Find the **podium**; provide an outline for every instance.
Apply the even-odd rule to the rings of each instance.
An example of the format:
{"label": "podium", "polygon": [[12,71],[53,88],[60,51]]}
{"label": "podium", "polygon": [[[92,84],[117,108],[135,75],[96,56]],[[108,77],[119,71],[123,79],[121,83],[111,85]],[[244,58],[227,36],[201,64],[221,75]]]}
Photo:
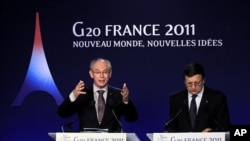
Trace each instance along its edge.
{"label": "podium", "polygon": [[92,133],[86,132],[49,132],[48,135],[56,141],[91,141],[99,140],[102,141],[110,141],[108,140],[117,141],[140,141],[136,134],[134,133],[98,133],[90,132]]}
{"label": "podium", "polygon": [[174,133],[166,132],[164,133],[148,133],[146,134],[148,138],[152,141],[187,141],[230,141],[230,136],[229,132],[186,132]]}

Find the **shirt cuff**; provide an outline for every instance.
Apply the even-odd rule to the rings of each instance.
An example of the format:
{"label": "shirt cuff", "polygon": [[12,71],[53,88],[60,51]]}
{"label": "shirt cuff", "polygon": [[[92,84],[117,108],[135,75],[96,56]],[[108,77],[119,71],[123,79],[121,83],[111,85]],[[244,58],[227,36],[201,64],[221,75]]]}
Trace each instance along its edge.
{"label": "shirt cuff", "polygon": [[70,101],[73,102],[77,99],[76,98],[73,92],[71,92],[69,96]]}
{"label": "shirt cuff", "polygon": [[130,102],[123,102],[124,104],[128,104]]}

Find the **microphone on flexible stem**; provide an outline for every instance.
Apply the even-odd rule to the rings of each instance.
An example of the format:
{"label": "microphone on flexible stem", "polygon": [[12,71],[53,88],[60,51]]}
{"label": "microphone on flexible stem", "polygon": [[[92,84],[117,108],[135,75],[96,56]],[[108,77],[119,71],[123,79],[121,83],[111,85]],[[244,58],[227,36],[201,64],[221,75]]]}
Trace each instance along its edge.
{"label": "microphone on flexible stem", "polygon": [[[121,132],[123,132],[123,125],[122,124],[115,113],[113,107],[113,101],[111,98],[108,102],[108,104],[112,109],[111,108],[112,112],[112,113],[115,119],[119,125],[121,129]],[[112,95],[112,93],[109,94]]]}
{"label": "microphone on flexible stem", "polygon": [[216,125],[217,125],[218,129],[216,130],[223,131],[225,130],[217,120],[213,117],[212,118],[213,120]]}
{"label": "microphone on flexible stem", "polygon": [[[213,122],[214,122],[217,127],[217,129],[215,130],[224,131],[225,130],[221,125],[214,117],[212,114],[210,117],[211,117]],[[205,102],[208,107],[207,103],[208,105],[208,100],[205,101]],[[209,110],[209,115],[211,114]]]}
{"label": "microphone on flexible stem", "polygon": [[118,123],[121,128],[121,134],[123,131],[123,126],[117,117],[113,109],[112,108],[112,113]]}
{"label": "microphone on flexible stem", "polygon": [[[74,119],[76,120],[73,120],[61,126],[62,133],[63,132],[71,132],[72,130],[72,124],[78,119]],[[66,128],[66,130],[63,129]]]}
{"label": "microphone on flexible stem", "polygon": [[186,98],[183,102],[183,105],[181,109],[171,118],[165,123],[165,129],[167,130],[168,125],[178,117],[183,111],[188,102]]}
{"label": "microphone on flexible stem", "polygon": [[[75,119],[61,126],[62,133],[63,132],[72,132],[72,124],[76,121],[80,119],[78,118],[76,119]],[[90,103],[90,106],[94,106],[95,105],[95,101],[93,99]],[[64,129],[65,127],[66,129],[67,130]]]}

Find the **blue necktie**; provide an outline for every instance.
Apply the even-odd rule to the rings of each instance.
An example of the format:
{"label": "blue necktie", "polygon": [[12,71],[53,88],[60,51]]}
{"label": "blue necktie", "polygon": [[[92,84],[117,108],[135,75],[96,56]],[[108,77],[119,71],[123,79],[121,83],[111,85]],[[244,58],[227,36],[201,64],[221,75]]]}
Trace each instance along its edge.
{"label": "blue necktie", "polygon": [[198,96],[196,95],[192,95],[192,98],[190,108],[190,116],[192,127],[194,127],[196,116],[197,112],[197,108],[195,98]]}

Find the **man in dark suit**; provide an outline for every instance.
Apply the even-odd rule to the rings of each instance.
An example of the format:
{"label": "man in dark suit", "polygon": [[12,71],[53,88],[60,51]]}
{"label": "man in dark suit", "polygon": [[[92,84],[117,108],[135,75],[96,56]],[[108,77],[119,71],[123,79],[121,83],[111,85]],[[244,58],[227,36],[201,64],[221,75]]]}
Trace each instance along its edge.
{"label": "man in dark suit", "polygon": [[227,102],[226,96],[221,92],[217,90],[212,89],[205,86],[205,72],[203,67],[201,64],[192,62],[187,65],[184,69],[183,76],[186,89],[180,91],[170,96],[169,103],[170,105],[169,120],[166,124],[166,130],[169,132],[201,132],[222,131],[229,131],[230,125],[230,120]]}
{"label": "man in dark suit", "polygon": [[[129,90],[124,82],[122,89],[115,88],[109,85],[108,84],[110,77],[111,79],[112,71],[111,63],[108,59],[98,58],[91,61],[90,66],[89,74],[93,81],[93,86],[86,88],[84,81],[80,80],[74,89],[58,108],[58,116],[65,118],[71,116],[74,114],[78,114],[79,120],[80,126],[79,124],[80,131],[85,131],[83,130],[88,128],[102,129],[106,129],[110,132],[121,132],[122,130],[121,124],[119,120],[123,116],[125,120],[129,122],[133,122],[137,121],[138,117],[137,109],[136,108],[129,97]],[[98,93],[102,90],[102,94]]]}

